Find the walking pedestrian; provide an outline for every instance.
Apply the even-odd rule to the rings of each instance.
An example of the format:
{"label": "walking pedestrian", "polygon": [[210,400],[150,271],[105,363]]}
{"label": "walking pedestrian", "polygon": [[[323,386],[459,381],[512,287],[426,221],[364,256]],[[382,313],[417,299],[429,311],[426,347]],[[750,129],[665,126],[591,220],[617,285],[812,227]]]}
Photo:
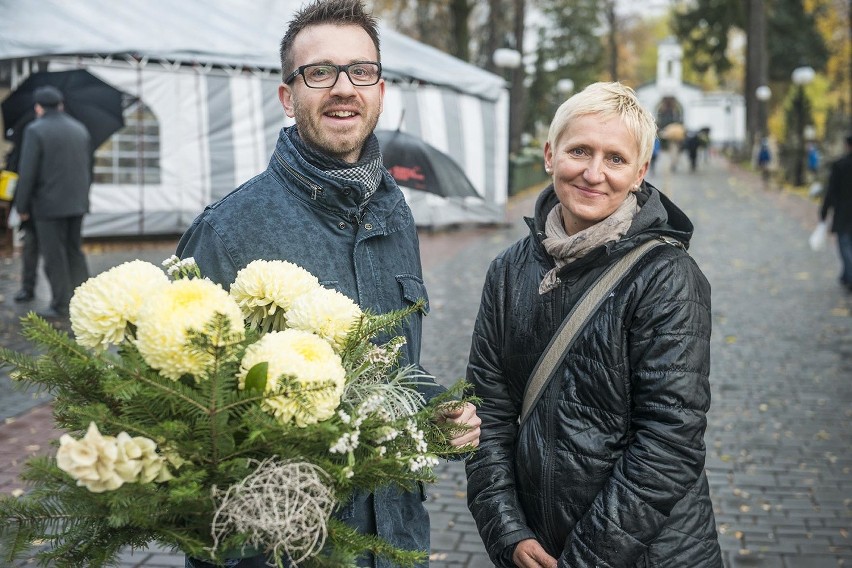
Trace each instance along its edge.
{"label": "walking pedestrian", "polygon": [[[178,256],[195,258],[203,274],[224,285],[233,282],[238,271],[254,259],[280,259],[295,263],[315,274],[322,283],[356,300],[362,308],[378,313],[401,309],[426,296],[422,275],[417,233],[412,214],[399,188],[383,165],[379,143],[373,132],[383,106],[384,87],[376,22],[359,0],[316,0],[295,14],[280,44],[283,81],[277,92],[286,115],[295,118],[295,126],[282,128],[267,170],[208,208],[195,221],[178,245]],[[411,550],[429,551],[430,526],[421,488],[410,491],[390,485],[371,494],[358,492],[335,514],[362,534],[375,534],[397,546]],[[456,435],[453,445],[477,445],[479,419],[472,404],[437,418],[470,427]],[[421,317],[418,313],[407,320],[402,331],[407,341],[402,348],[402,364],[420,365]],[[431,378],[424,378],[419,388],[427,400],[445,390]],[[366,553],[358,559],[358,566],[388,566],[386,561]],[[263,565],[265,558],[258,556],[235,564],[242,567]],[[187,557],[186,566],[199,568],[210,565]]]}
{"label": "walking pedestrian", "polygon": [[661,142],[659,137],[655,135],[653,146],[650,165],[650,169],[651,173],[656,173],[656,163],[659,157],[661,149]]}
{"label": "walking pedestrian", "polygon": [[815,142],[808,142],[807,147],[807,169],[809,182],[817,179],[821,162],[821,155]]}
{"label": "walking pedestrian", "polygon": [[[37,282],[38,258],[38,244],[32,219],[17,224],[21,236],[22,246],[21,255],[22,263],[21,286],[13,297],[14,301],[18,303],[32,301],[35,297],[35,290]],[[19,133],[13,140],[14,147],[7,154],[4,169],[17,173],[21,147],[22,138]],[[11,208],[16,208],[15,193],[12,198]]]}
{"label": "walking pedestrian", "polygon": [[[710,403],[710,286],[687,250],[694,225],[676,205],[644,179],[652,149],[655,121],[629,88],[617,83],[594,83],[562,104],[552,120],[544,150],[545,165],[554,182],[539,195],[528,235],[499,255],[489,267],[474,331],[467,374],[481,400],[481,446],[467,462],[468,503],[491,560],[497,567],[616,566],[721,568],[722,561],[704,467],[706,414]],[[534,367],[566,316],[607,268],[646,242],[665,241],[646,253],[593,312],[568,351],[557,351],[555,372],[530,405],[523,401]]]}
{"label": "walking pedestrian", "polygon": [[760,170],[762,179],[765,185],[769,181],[770,175],[770,166],[772,158],[771,150],[770,150],[768,138],[762,138],[757,155],[757,161],[758,169]]}
{"label": "walking pedestrian", "polygon": [[88,212],[92,161],[89,132],[84,125],[64,112],[62,91],[52,86],[41,86],[34,91],[34,107],[37,118],[24,129],[15,199],[15,205],[23,224],[31,220],[44,265],[52,296],[49,309],[39,314],[48,319],[64,319],[68,317],[68,307],[74,289],[88,278],[88,268],[82,248],[82,224],[84,215]]}
{"label": "walking pedestrian", "polygon": [[820,211],[820,219],[825,222],[828,214],[832,212],[831,231],[837,235],[837,243],[842,265],[840,281],[847,291],[852,292],[852,132],[845,137],[846,149],[846,155],[834,162],[831,167],[828,183]]}

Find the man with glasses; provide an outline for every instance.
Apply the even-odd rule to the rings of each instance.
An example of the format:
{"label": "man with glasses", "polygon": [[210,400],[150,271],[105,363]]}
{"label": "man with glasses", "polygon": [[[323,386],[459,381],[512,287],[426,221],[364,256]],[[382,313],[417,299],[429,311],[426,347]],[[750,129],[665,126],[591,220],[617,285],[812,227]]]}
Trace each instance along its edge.
{"label": "man with glasses", "polygon": [[[267,170],[208,208],[195,221],[177,246],[180,257],[194,257],[205,275],[226,286],[235,280],[237,271],[255,259],[289,260],[311,271],[324,284],[356,300],[362,308],[381,313],[403,308],[426,296],[421,269],[418,238],[412,214],[394,180],[384,168],[378,142],[373,132],[382,109],[384,90],[376,23],[358,0],[316,0],[294,15],[280,45],[283,80],[277,92],[285,112],[297,124],[282,130]],[[387,486],[371,494],[356,494],[338,509],[336,516],[364,534],[376,534],[402,549],[429,551],[429,523],[422,486],[414,493]],[[457,412],[436,418],[470,426],[453,440],[454,446],[478,445],[480,421],[472,404]],[[420,364],[421,316],[411,316],[404,325],[403,364]],[[390,566],[385,559],[366,554],[358,560],[360,566]],[[419,388],[428,400],[445,389],[432,380]],[[242,568],[266,565],[260,556],[228,564]],[[188,568],[210,566],[197,560],[187,559]]]}

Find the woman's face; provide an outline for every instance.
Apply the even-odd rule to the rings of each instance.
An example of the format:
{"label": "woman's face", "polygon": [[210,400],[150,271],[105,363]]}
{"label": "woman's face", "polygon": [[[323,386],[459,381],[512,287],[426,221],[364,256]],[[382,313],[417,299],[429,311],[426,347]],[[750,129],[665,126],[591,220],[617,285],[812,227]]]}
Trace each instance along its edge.
{"label": "woman's face", "polygon": [[548,142],[545,147],[545,167],[552,175],[555,191],[562,207],[562,215],[566,231],[570,236],[592,226],[612,214],[625,199],[629,191],[640,184],[648,168],[648,163],[640,164],[638,144],[619,117],[604,117],[596,114],[580,116],[571,120],[553,146]]}

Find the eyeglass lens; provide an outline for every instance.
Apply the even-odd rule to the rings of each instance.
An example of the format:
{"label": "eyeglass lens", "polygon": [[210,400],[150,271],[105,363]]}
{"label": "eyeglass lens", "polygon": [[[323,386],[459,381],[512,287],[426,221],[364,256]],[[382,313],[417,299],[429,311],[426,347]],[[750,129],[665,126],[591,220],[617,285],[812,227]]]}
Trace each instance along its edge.
{"label": "eyeglass lens", "polygon": [[379,66],[374,63],[357,63],[353,64],[339,66],[326,64],[308,65],[304,66],[302,74],[308,87],[330,87],[336,83],[340,69],[346,72],[352,84],[362,86],[372,85],[377,83],[380,75]]}

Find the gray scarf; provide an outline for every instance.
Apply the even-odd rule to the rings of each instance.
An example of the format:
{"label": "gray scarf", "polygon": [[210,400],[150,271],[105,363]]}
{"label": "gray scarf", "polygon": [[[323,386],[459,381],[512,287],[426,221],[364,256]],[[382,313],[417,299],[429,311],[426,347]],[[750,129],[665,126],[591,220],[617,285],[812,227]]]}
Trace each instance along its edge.
{"label": "gray scarf", "polygon": [[546,250],[554,259],[556,266],[545,274],[539,288],[539,294],[544,294],[555,288],[560,283],[556,273],[564,266],[586,255],[593,249],[606,243],[618,240],[627,232],[635,215],[640,210],[635,194],[631,191],[617,209],[608,217],[590,227],[569,236],[564,228],[561,204],[557,204],[548,214],[545,225],[546,238],[541,241]]}

